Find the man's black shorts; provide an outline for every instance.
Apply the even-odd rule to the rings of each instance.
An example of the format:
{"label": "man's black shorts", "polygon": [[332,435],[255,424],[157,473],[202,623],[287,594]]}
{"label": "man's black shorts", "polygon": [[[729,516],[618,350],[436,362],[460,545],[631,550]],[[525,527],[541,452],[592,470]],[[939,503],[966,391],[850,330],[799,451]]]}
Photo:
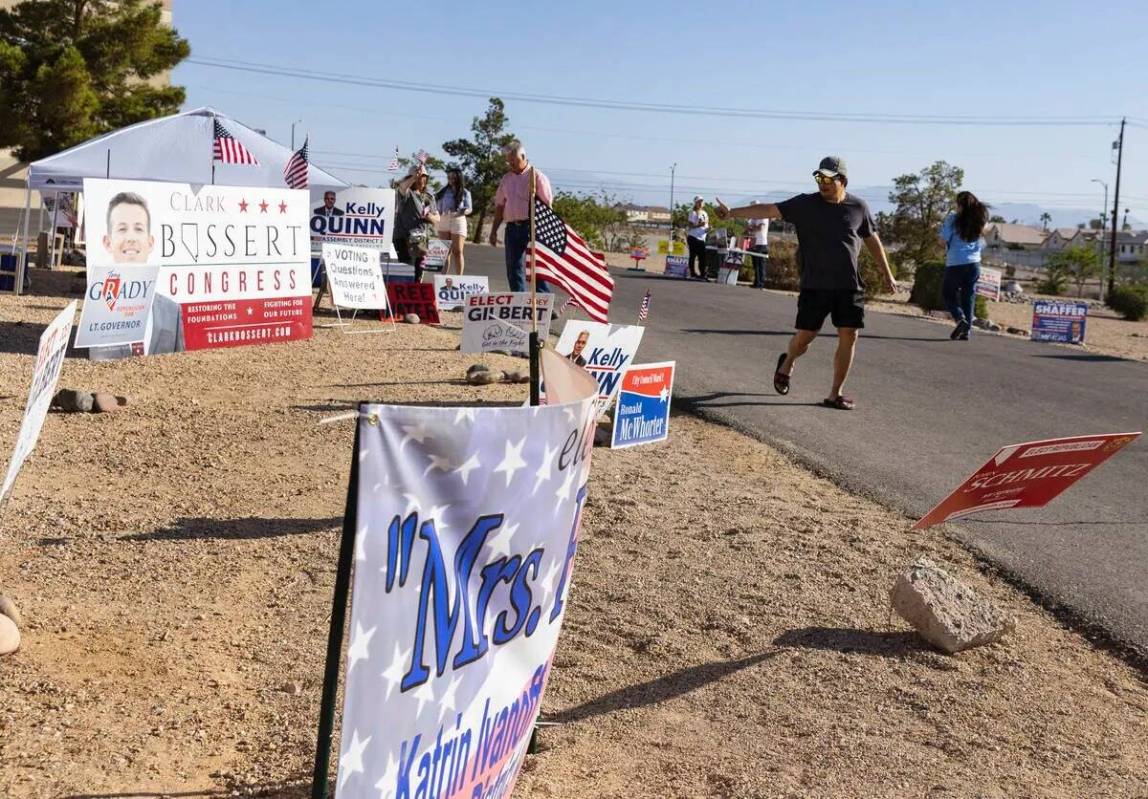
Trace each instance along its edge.
{"label": "man's black shorts", "polygon": [[864,292],[849,290],[833,290],[803,289],[799,292],[796,325],[797,330],[820,331],[826,317],[830,317],[835,328],[864,328]]}

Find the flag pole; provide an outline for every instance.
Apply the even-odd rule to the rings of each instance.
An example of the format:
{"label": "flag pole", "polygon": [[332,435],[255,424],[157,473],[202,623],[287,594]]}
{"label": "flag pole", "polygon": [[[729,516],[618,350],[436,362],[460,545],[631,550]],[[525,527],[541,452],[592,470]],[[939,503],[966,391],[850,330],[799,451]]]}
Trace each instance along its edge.
{"label": "flag pole", "polygon": [[532,327],[529,337],[529,355],[530,405],[536,407],[540,405],[540,345],[538,329],[537,284],[535,246],[535,215],[536,175],[535,168],[531,164],[530,172],[529,223],[529,244],[531,311]]}

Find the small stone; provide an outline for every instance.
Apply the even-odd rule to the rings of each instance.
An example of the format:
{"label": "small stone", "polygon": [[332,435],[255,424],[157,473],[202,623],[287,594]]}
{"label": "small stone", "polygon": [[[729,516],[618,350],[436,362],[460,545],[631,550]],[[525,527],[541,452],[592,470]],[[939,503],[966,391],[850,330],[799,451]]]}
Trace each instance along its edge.
{"label": "small stone", "polygon": [[500,382],[503,376],[503,372],[499,371],[492,371],[488,370],[475,372],[467,376],[467,382],[471,385],[487,385]]}
{"label": "small stone", "polygon": [[6,655],[15,652],[19,649],[21,641],[21,634],[15,622],[6,615],[0,615],[0,655]]}
{"label": "small stone", "polygon": [[1015,622],[991,603],[978,597],[973,589],[954,578],[930,560],[921,557],[907,571],[899,576],[891,592],[891,603],[896,612],[915,629],[925,640],[949,654],[995,642],[1014,629]]}
{"label": "small stone", "polygon": [[598,424],[595,429],[594,440],[594,446],[609,446],[612,441],[612,431],[611,426],[608,422]]}
{"label": "small stone", "polygon": [[474,374],[480,372],[487,372],[491,370],[487,365],[479,363],[470,365],[467,370],[466,375],[468,379]]}
{"label": "small stone", "polygon": [[1024,329],[1012,326],[1008,326],[1006,330],[1009,334],[1023,336],[1029,336],[1029,331]]}
{"label": "small stone", "polygon": [[10,619],[19,627],[23,627],[22,617],[15,603],[7,596],[0,594],[0,614]]}
{"label": "small stone", "polygon": [[56,392],[50,405],[66,412],[81,412],[88,413],[93,412],[94,396],[92,392],[69,389],[61,389]]}
{"label": "small stone", "polygon": [[119,410],[121,404],[116,396],[105,392],[96,392],[94,396],[94,412],[101,413],[107,413]]}
{"label": "small stone", "polygon": [[415,325],[420,324],[420,318],[417,314],[409,313],[404,316],[404,322],[408,324],[413,324]]}
{"label": "small stone", "polygon": [[511,371],[504,372],[503,381],[507,383],[516,383],[514,384],[528,383],[530,380],[529,372],[525,372],[520,370],[513,370]]}
{"label": "small stone", "polygon": [[282,692],[286,693],[293,696],[300,696],[303,692],[303,687],[301,683],[297,682],[291,682],[289,683],[285,683],[281,688]]}

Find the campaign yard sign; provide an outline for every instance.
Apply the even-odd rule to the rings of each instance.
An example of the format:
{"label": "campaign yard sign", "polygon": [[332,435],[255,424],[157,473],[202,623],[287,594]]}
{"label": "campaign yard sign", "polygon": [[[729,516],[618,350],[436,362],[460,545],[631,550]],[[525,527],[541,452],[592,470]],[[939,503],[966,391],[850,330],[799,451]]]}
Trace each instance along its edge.
{"label": "campaign yard sign", "polygon": [[311,237],[316,243],[330,243],[368,248],[393,254],[392,238],[395,203],[395,190],[363,187],[352,187],[341,189],[329,189],[315,188],[310,191],[309,229]]}
{"label": "campaign yard sign", "polygon": [[323,260],[334,303],[338,308],[365,309],[383,309],[387,307],[387,299],[378,250],[325,243],[322,247]]}
{"label": "campaign yard sign", "polygon": [[[155,265],[125,269],[119,266],[95,267],[89,269],[89,280],[74,345],[79,348],[137,344],[142,345],[145,340],[154,299],[159,267]],[[152,326],[153,333],[160,331],[162,326]]]}
{"label": "campaign yard sign", "polygon": [[1042,440],[1004,447],[973,475],[915,524],[913,529],[924,529],[931,526],[982,511],[1044,506],[1103,462],[1140,436],[1139,432]]}
{"label": "campaign yard sign", "polygon": [[437,238],[430,238],[427,243],[427,248],[422,265],[425,270],[432,272],[440,272],[445,268],[450,251],[451,241]]}
{"label": "campaign yard sign", "polygon": [[643,326],[616,325],[570,319],[565,325],[556,348],[557,352],[576,365],[586,369],[599,383],[599,399],[601,410],[607,409],[620,389],[622,373],[632,364],[644,332]]}
{"label": "campaign yard sign", "polygon": [[463,308],[465,299],[471,295],[489,293],[489,277],[482,275],[472,276],[435,274],[434,279],[435,291],[439,310],[459,310]]}
{"label": "campaign yard sign", "polygon": [[680,255],[667,255],[665,259],[665,267],[664,274],[671,277],[684,279],[688,277],[688,256]]}
{"label": "campaign yard sign", "polygon": [[510,796],[540,710],[566,608],[588,484],[595,418],[592,384],[578,400],[542,407],[456,408],[361,405],[354,490],[355,563],[337,789],[340,799],[391,797],[455,799]]}
{"label": "campaign yard sign", "polygon": [[1002,271],[982,266],[976,286],[975,291],[977,295],[985,297],[990,300],[999,301],[1000,297],[1002,278]]}
{"label": "campaign yard sign", "polygon": [[1052,300],[1033,300],[1033,318],[1030,336],[1030,340],[1078,344],[1084,344],[1088,307],[1087,303]]}
{"label": "campaign yard sign", "polygon": [[536,310],[532,310],[530,292],[508,292],[491,294],[477,294],[466,297],[466,304],[464,309],[461,351],[471,353],[499,351],[523,355],[529,355],[529,334],[533,327],[535,312],[538,317],[538,329],[541,342],[549,337],[553,300],[553,295],[549,293],[535,295]]}
{"label": "campaign yard sign", "polygon": [[307,192],[283,188],[218,186],[148,181],[84,179],[85,222],[88,238],[89,286],[100,268],[119,267],[124,281],[140,280],[141,267],[160,267],[144,341],[145,354],[286,341],[310,337],[312,331],[311,308],[310,243],[307,232]]}
{"label": "campaign yard sign", "polygon": [[662,441],[668,439],[668,431],[675,362],[661,362],[649,364],[633,365],[624,372],[614,416],[614,424],[611,448],[616,449]]}
{"label": "campaign yard sign", "polygon": [[24,414],[17,440],[0,492],[0,505],[2,505],[23,464],[34,448],[46,417],[55,391],[67,349],[77,304],[73,300],[48,326],[40,336],[32,379]]}
{"label": "campaign yard sign", "polygon": [[[439,324],[440,320],[433,285],[429,283],[392,283],[388,282],[385,287],[392,315],[401,319],[409,314],[417,314],[421,324]],[[380,318],[388,318],[385,309]]]}

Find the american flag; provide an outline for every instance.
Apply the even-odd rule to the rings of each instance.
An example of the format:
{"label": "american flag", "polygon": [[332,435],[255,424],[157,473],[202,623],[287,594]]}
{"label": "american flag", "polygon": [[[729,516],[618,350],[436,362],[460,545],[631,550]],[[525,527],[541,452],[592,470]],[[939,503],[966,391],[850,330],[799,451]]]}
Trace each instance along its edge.
{"label": "american flag", "polygon": [[388,164],[387,169],[388,172],[397,173],[400,168],[400,162],[399,149],[396,145],[394,155]]}
{"label": "american flag", "polygon": [[638,314],[638,318],[639,322],[645,322],[648,318],[651,301],[651,293],[648,289],[641,303]]}
{"label": "american flag", "polygon": [[213,118],[214,126],[213,151],[213,159],[229,164],[240,164],[259,165],[258,161],[244,146],[227,131],[217,118]]}
{"label": "american flag", "polygon": [[429,156],[429,154],[425,150],[421,149],[416,153],[416,157],[420,164],[425,164]]}
{"label": "american flag", "polygon": [[308,187],[308,139],[305,139],[303,146],[291,156],[284,169],[284,178],[288,187],[294,189],[302,189]]}
{"label": "american flag", "polygon": [[571,228],[562,221],[552,209],[536,197],[535,202],[535,241],[531,244],[537,264],[537,278],[554,282],[571,296],[575,301],[594,321],[606,323],[614,286],[614,281],[607,269],[604,259],[590,251],[584,240]]}
{"label": "american flag", "polygon": [[568,297],[558,311],[558,316],[563,316],[569,309],[578,307],[576,300],[572,297]]}

